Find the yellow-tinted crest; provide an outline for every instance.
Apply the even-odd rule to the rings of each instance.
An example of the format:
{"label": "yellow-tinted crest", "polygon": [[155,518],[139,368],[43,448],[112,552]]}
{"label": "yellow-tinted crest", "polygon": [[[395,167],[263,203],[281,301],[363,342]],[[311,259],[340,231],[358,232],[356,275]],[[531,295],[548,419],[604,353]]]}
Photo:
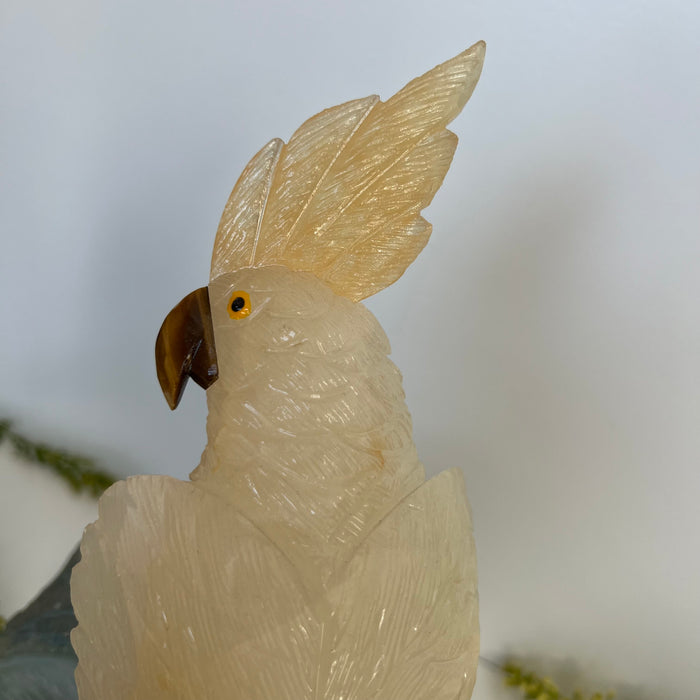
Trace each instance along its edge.
{"label": "yellow-tinted crest", "polygon": [[286,145],[279,139],[272,140],[253,157],[238,180],[224,210],[216,236],[210,278],[245,267],[284,265],[291,269],[311,272],[341,295],[356,301],[376,293],[396,280],[425,246],[432,227],[419,213],[429,204],[449,168],[458,138],[445,128],[465,106],[479,78],[486,46],[482,41],[413,81],[384,103],[374,96],[345,103],[319,113],[303,124]]}

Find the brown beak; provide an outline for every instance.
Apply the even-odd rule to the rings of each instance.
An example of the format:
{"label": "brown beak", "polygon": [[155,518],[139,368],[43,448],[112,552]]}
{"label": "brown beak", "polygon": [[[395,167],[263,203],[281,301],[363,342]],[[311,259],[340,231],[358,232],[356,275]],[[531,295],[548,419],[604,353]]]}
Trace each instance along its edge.
{"label": "brown beak", "polygon": [[155,352],[158,379],[164,395],[171,409],[175,409],[180,401],[189,376],[204,389],[212,385],[218,377],[218,371],[209,298],[207,286],[188,294],[177,306],[172,309],[163,322],[156,341]]}

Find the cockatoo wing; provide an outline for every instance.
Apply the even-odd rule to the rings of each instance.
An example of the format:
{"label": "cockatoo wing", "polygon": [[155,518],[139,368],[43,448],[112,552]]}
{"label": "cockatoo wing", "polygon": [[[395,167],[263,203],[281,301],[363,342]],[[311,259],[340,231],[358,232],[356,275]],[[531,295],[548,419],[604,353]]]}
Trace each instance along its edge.
{"label": "cockatoo wing", "polygon": [[451,163],[457,139],[445,126],[459,113],[471,95],[479,77],[486,45],[481,42],[414,80],[385,103],[374,96],[330,108],[306,121],[286,144],[277,139],[270,142],[252,159],[239,179],[227,203],[217,232],[210,278],[245,267],[282,264],[294,270],[313,272],[337,293],[356,301],[375,293],[398,278],[427,242],[431,227],[419,214],[430,203]]}
{"label": "cockatoo wing", "polygon": [[478,651],[475,556],[461,474],[450,470],[432,479],[406,498],[372,533],[327,587],[309,588],[281,550],[229,504],[192,484],[165,477],[135,477],[110,488],[100,502],[100,519],[88,528],[81,548],[82,560],[73,572],[72,589],[78,625],[71,638],[81,661],[76,675],[81,700],[230,700],[235,697],[250,700],[362,700],[373,696],[382,700],[455,700],[470,697]]}
{"label": "cockatoo wing", "polygon": [[133,477],[110,488],[100,500],[99,519],[87,529],[81,547],[82,561],[74,570],[71,586],[78,627],[72,632],[72,642],[80,660],[76,674],[80,700],[160,700],[299,698],[307,697],[320,630],[311,616],[312,604],[282,552],[226,503],[188,483],[161,476]]}
{"label": "cockatoo wing", "polygon": [[327,685],[318,696],[327,700],[375,698],[385,700],[468,700],[474,685],[479,645],[476,562],[470,515],[461,470],[449,470],[439,474],[408,496],[368,537],[345,569],[337,572],[338,586],[330,588],[330,624],[325,622],[326,638],[322,663],[328,663]]}

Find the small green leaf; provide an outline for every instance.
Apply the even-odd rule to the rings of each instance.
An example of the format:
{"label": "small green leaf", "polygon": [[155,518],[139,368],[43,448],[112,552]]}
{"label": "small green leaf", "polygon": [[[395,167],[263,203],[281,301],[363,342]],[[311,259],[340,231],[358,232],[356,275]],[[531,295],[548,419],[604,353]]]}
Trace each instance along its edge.
{"label": "small green leaf", "polygon": [[[513,661],[509,661],[500,667],[504,673],[504,681],[506,685],[519,688],[523,696],[528,700],[568,700],[568,698],[562,695],[560,690],[553,680],[547,677],[543,678],[531,671],[527,671]],[[610,691],[606,694],[598,692],[591,696],[589,700],[612,700],[614,692]],[[579,691],[574,691],[571,700],[585,700],[583,694]]]}

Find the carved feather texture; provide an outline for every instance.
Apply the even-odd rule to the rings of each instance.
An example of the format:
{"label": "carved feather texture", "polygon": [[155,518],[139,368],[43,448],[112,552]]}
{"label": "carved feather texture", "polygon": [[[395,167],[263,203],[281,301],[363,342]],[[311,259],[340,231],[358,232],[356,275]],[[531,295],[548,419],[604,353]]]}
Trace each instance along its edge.
{"label": "carved feather texture", "polygon": [[211,278],[243,267],[282,264],[294,270],[313,272],[337,293],[356,301],[365,298],[395,281],[426,244],[431,228],[419,213],[430,203],[451,163],[457,139],[446,127],[465,105],[478,81],[486,47],[481,41],[463,53],[414,80],[385,103],[373,96],[325,110],[303,124],[286,145],[278,139],[271,141],[250,162],[236,184],[222,215],[212,257]]}
{"label": "carved feather texture", "polygon": [[327,700],[379,698],[389,700],[468,700],[473,685],[478,639],[462,632],[476,627],[476,594],[470,524],[460,473],[448,470],[406,498],[369,536],[348,565],[339,570],[324,593],[307,589],[283,551],[225,501],[192,485],[166,477],[134,477],[111,488],[101,500],[98,522],[87,530],[82,548],[84,558],[73,574],[73,594],[80,624],[71,637],[80,660],[76,676],[81,698],[108,700]]}

